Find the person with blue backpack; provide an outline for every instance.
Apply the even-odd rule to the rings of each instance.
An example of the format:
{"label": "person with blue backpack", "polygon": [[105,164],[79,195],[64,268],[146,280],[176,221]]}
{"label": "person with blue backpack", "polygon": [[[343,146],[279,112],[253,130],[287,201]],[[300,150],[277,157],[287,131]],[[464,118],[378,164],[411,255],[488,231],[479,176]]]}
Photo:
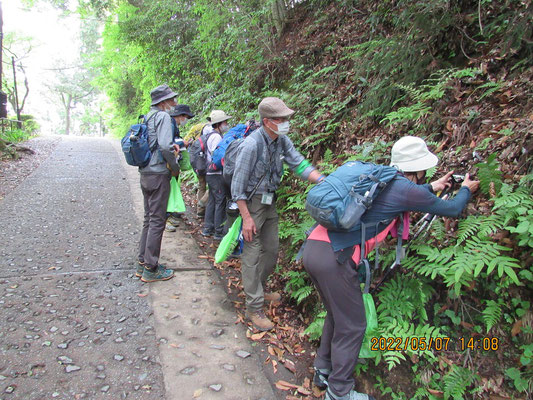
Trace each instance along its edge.
{"label": "person with blue backpack", "polygon": [[206,181],[209,188],[209,196],[204,219],[204,227],[201,233],[205,237],[214,236],[215,241],[223,239],[224,224],[226,217],[226,204],[227,190],[223,180],[222,171],[213,167],[212,159],[213,153],[218,145],[222,140],[223,135],[229,131],[229,126],[227,121],[233,117],[220,110],[215,110],[210,113],[209,119],[212,127],[212,132],[206,137],[206,160],[207,164]]}
{"label": "person with blue backpack", "polygon": [[153,282],[171,279],[174,275],[174,271],[159,263],[159,258],[162,238],[165,227],[167,206],[170,190],[170,179],[172,174],[177,175],[179,171],[179,165],[176,161],[176,155],[179,151],[179,147],[174,144],[172,119],[168,113],[176,104],[175,98],[177,94],[167,85],[163,84],[150,91],[151,99],[151,107],[146,119],[148,142],[151,152],[148,164],[143,167],[139,167],[141,188],[144,199],[144,217],[142,231],[139,245],[138,262],[136,276],[140,278],[142,282]]}
{"label": "person with blue backpack", "polygon": [[[261,126],[245,138],[239,146],[235,161],[231,183],[232,199],[237,203],[243,222],[242,232],[244,240],[243,250],[241,256],[241,269],[242,281],[246,298],[246,315],[256,329],[264,331],[271,330],[274,326],[263,310],[265,302],[274,303],[279,302],[281,297],[277,292],[266,292],[266,283],[277,262],[279,249],[278,218],[276,207],[276,192],[281,182],[284,161],[299,178],[315,183],[324,178],[296,149],[287,135],[290,130],[289,119],[294,112],[279,98],[267,97],[260,102],[258,109],[261,120]],[[224,172],[230,169],[227,163]]]}
{"label": "person with blue backpack", "polygon": [[[325,400],[374,400],[372,396],[356,392],[354,388],[353,372],[359,356],[366,328],[366,320],[358,273],[358,265],[365,260],[367,253],[390,233],[396,233],[399,239],[408,237],[408,216],[404,213],[414,211],[457,218],[465,207],[473,192],[477,190],[480,182],[471,180],[467,174],[457,195],[452,200],[444,200],[434,194],[449,187],[453,171],[430,184],[425,184],[427,170],[436,166],[438,162],[437,156],[430,152],[424,140],[418,137],[406,136],[396,141],[391,152],[391,167],[359,162],[348,162],[339,168],[311,190],[308,196],[306,207],[313,217],[328,226],[317,225],[308,237],[303,253],[303,263],[319,293],[327,312],[320,343],[314,363],[315,374],[312,382],[322,389],[327,389]],[[369,178],[369,185],[359,193],[355,188]],[[321,200],[328,198],[330,203],[330,210]],[[373,198],[372,188],[379,191]],[[350,190],[346,185],[355,182]],[[338,201],[333,200],[340,194]]]}

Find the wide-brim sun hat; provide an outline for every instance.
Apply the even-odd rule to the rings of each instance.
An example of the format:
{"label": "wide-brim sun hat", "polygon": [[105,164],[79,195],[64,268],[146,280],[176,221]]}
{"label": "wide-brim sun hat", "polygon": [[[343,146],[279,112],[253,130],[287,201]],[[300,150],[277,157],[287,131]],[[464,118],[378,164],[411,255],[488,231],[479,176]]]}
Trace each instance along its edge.
{"label": "wide-brim sun hat", "polygon": [[164,84],[155,88],[150,92],[151,100],[152,100],[151,105],[153,106],[158,104],[165,100],[173,98],[177,96],[177,92],[176,94],[168,85]]}
{"label": "wide-brim sun hat", "polygon": [[438,157],[434,154],[430,152],[424,140],[418,137],[412,136],[405,136],[398,140],[393,146],[391,152],[391,161],[390,165],[404,172],[414,172],[427,170],[438,165]]}
{"label": "wide-brim sun hat", "polygon": [[233,117],[231,116],[226,114],[224,111],[220,110],[213,110],[210,114],[208,119],[212,125],[228,120]]}
{"label": "wide-brim sun hat", "polygon": [[280,99],[276,97],[265,97],[260,103],[258,107],[258,111],[261,118],[287,118],[293,115],[295,111],[286,106],[286,104]]}

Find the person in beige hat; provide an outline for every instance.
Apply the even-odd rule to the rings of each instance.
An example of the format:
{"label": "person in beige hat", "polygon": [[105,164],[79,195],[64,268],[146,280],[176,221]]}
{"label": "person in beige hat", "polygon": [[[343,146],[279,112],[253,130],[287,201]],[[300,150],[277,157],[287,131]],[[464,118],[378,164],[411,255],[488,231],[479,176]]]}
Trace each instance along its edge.
{"label": "person in beige hat", "polygon": [[[206,181],[209,188],[209,195],[204,220],[204,227],[201,233],[205,237],[214,236],[215,241],[221,240],[223,236],[224,224],[226,217],[226,199],[228,192],[223,180],[222,171],[208,168],[206,174]],[[209,135],[206,142],[207,152],[207,165],[211,165],[212,154],[222,139],[222,136],[230,129],[227,121],[233,117],[220,110],[214,110],[210,113],[209,120],[213,131]]]}
{"label": "person in beige hat", "polygon": [[296,175],[305,180],[315,183],[324,178],[296,149],[287,135],[290,130],[290,118],[294,112],[280,98],[266,97],[260,103],[258,109],[262,126],[250,134],[240,145],[231,186],[232,199],[237,203],[243,220],[243,229],[244,245],[241,257],[241,269],[243,286],[246,297],[246,314],[256,328],[263,331],[272,329],[274,325],[265,314],[263,308],[265,302],[279,302],[281,297],[279,293],[269,293],[265,291],[267,278],[272,272],[277,262],[279,249],[278,216],[276,209],[276,190],[280,186],[284,161]]}
{"label": "person in beige hat", "polygon": [[[366,328],[366,319],[358,273],[354,267],[361,260],[362,227],[359,223],[349,232],[333,232],[319,225],[310,234],[303,252],[303,260],[304,266],[318,290],[327,312],[319,347],[314,362],[315,374],[313,380],[316,386],[326,390],[325,400],[374,400],[372,396],[354,391],[353,369],[357,363]],[[398,169],[398,173],[373,202],[371,208],[364,213],[365,241],[367,245],[383,240],[395,219],[406,212],[415,211],[451,217],[457,217],[463,211],[473,192],[477,190],[480,182],[471,180],[467,174],[457,195],[452,200],[444,200],[433,194],[451,185],[452,171],[430,184],[425,184],[425,174],[428,169],[437,166],[438,157],[430,151],[422,138],[407,136],[400,139],[394,144],[391,154],[391,165]],[[396,222],[401,224],[408,223],[408,219]]]}

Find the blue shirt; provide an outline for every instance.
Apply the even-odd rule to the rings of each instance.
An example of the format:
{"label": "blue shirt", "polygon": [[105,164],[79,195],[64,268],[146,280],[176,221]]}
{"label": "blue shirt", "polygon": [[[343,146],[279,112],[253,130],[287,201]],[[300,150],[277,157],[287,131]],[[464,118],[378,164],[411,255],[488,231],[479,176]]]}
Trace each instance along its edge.
{"label": "blue shirt", "polygon": [[[362,216],[361,221],[367,225],[365,238],[368,240],[384,229],[390,221],[406,211],[414,211],[449,217],[458,217],[465,207],[471,196],[470,190],[463,186],[452,200],[444,200],[434,195],[429,184],[417,185],[399,174],[387,186],[374,201],[372,207]],[[361,243],[361,225],[357,225],[351,232],[341,232],[327,231],[335,252]],[[386,223],[378,224],[384,220]]]}

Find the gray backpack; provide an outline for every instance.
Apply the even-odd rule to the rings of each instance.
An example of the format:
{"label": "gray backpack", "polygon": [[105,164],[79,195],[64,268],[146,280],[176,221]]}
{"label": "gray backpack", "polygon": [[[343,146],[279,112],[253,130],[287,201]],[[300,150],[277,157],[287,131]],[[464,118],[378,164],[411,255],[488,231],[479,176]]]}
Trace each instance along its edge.
{"label": "gray backpack", "polygon": [[[241,149],[241,145],[247,137],[253,137],[253,138],[259,146],[262,146],[264,142],[260,136],[259,130],[256,130],[246,137],[236,139],[231,142],[226,149],[224,157],[223,178],[228,187],[231,187],[231,183],[234,173],[236,160],[239,154]],[[263,153],[261,149],[260,154]]]}

